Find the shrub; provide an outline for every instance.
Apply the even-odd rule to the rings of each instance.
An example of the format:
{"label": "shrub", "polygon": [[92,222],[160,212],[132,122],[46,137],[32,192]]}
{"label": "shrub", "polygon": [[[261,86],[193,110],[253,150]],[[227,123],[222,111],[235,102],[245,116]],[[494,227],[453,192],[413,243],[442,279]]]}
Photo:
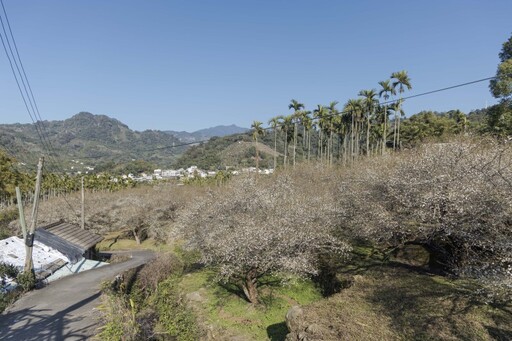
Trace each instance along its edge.
{"label": "shrub", "polygon": [[28,291],[34,288],[36,283],[36,279],[34,273],[32,272],[22,272],[17,275],[16,280],[16,281],[23,291]]}
{"label": "shrub", "polygon": [[156,259],[153,260],[142,268],[138,275],[137,282],[139,288],[147,292],[154,292],[158,289],[158,284],[172,275],[181,275],[183,268],[183,264],[178,257],[171,253],[164,254],[159,254]]}

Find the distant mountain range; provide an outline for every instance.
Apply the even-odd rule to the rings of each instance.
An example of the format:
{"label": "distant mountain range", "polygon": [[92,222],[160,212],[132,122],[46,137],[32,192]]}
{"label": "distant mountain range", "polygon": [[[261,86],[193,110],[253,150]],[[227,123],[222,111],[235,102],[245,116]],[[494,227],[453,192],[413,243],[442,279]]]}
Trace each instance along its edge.
{"label": "distant mountain range", "polygon": [[172,135],[176,137],[180,140],[184,142],[195,142],[207,140],[213,137],[222,137],[235,134],[239,134],[244,133],[249,131],[249,129],[240,127],[233,125],[225,126],[227,125],[221,125],[210,128],[203,129],[190,133],[191,132],[179,131],[164,131],[167,133]]}
{"label": "distant mountain range", "polygon": [[214,136],[223,136],[234,131],[247,131],[247,129],[234,126],[220,126],[191,133],[153,130],[148,130],[141,132],[132,130],[122,122],[104,115],[96,115],[86,112],[81,112],[68,119],[61,121],[42,121],[37,124],[6,124],[0,125],[0,147],[15,157],[21,162],[33,165],[37,162],[38,157],[45,154],[49,148],[52,152],[50,159],[55,163],[59,163],[59,168],[69,170],[72,164],[71,159],[75,165],[78,159],[81,163],[94,167],[106,163],[113,164],[141,160],[147,161],[163,167],[172,165],[188,147],[181,145],[185,142],[201,141]]}

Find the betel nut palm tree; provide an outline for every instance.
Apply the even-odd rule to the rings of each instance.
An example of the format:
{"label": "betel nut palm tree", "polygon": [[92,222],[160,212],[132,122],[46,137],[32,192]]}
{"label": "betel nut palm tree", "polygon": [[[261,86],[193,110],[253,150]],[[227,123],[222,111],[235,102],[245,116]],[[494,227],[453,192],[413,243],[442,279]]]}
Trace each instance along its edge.
{"label": "betel nut palm tree", "polygon": [[297,101],[298,100],[292,99],[288,107],[289,109],[293,109],[294,111],[293,115],[294,127],[294,136],[293,141],[294,139],[293,158],[293,164],[295,167],[296,157],[297,134],[298,124],[298,120],[300,116],[300,110],[305,108],[304,104]]}
{"label": "betel nut palm tree", "polygon": [[391,95],[396,95],[396,92],[389,80],[385,80],[378,83],[381,87],[379,93],[379,97],[383,97],[385,102],[384,107],[382,121],[383,119],[382,142],[382,153],[383,155],[386,149],[387,139],[387,130],[388,118],[387,111],[388,113],[387,106],[387,102]]}
{"label": "betel nut palm tree", "polygon": [[401,95],[398,102],[400,106],[395,113],[396,137],[394,139],[394,148],[400,147],[400,115],[396,116],[396,113],[402,113],[401,106],[403,102],[402,99],[402,95],[405,91],[405,87],[406,88],[411,91],[412,87],[407,71],[403,70],[401,71],[395,72],[390,75],[393,80],[392,84],[394,89],[398,88],[398,93]]}
{"label": "betel nut palm tree", "polygon": [[263,136],[265,131],[264,130],[261,125],[263,124],[262,122],[258,121],[253,121],[251,127],[253,130],[252,136],[255,143],[256,159],[256,174],[260,173],[259,172],[259,159],[258,142],[258,138],[259,136]]}
{"label": "betel nut palm tree", "polygon": [[323,154],[323,131],[325,130],[326,124],[326,119],[328,115],[328,109],[325,107],[321,105],[317,105],[317,107],[313,112],[314,117],[317,121],[318,129],[319,130],[318,135],[318,148],[320,160],[320,162],[322,162]]}
{"label": "betel nut palm tree", "polygon": [[280,123],[280,116],[275,116],[277,117],[272,117],[268,122],[268,123],[272,128],[274,131],[274,159],[273,168],[276,169],[277,165],[277,130]]}
{"label": "betel nut palm tree", "polygon": [[378,100],[376,98],[377,95],[376,90],[373,89],[369,90],[361,90],[357,95],[363,97],[363,108],[366,114],[366,153],[369,158],[370,155],[370,136],[371,118],[374,112],[374,111],[378,104]]}

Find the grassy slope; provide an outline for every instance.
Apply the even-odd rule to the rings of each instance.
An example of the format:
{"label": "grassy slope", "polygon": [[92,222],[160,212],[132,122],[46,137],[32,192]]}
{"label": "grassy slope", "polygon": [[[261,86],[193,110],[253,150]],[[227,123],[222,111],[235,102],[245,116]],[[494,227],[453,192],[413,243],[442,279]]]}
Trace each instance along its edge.
{"label": "grassy slope", "polygon": [[467,287],[467,283],[456,281],[449,281],[442,277],[423,274],[399,267],[380,267],[368,271],[363,275],[355,275],[353,286],[325,300],[319,301],[305,308],[305,325],[317,324],[319,332],[312,340],[349,340],[362,339],[385,340],[435,339],[452,340],[456,339],[477,340],[508,339],[512,338],[512,306],[493,306],[478,302],[473,295],[473,290]]}
{"label": "grassy slope", "polygon": [[[258,306],[249,305],[240,295],[235,287],[218,285],[214,280],[215,272],[209,268],[191,271],[182,277],[180,287],[184,296],[195,292],[202,299],[189,301],[204,332],[220,339],[267,340],[283,340],[288,332],[285,323],[286,312],[294,305],[301,305],[304,310],[303,330],[308,327],[308,340],[427,340],[431,339],[442,340],[507,340],[512,339],[512,304],[485,304],[477,294],[478,286],[469,281],[455,280],[427,273],[423,269],[397,262],[383,263],[379,255],[372,255],[367,248],[356,248],[357,253],[351,263],[340,270],[339,274],[344,280],[351,279],[351,286],[328,298],[323,298],[311,281],[294,280],[283,286],[271,285],[260,287],[262,304]],[[156,251],[170,250],[171,246],[161,246],[148,239],[138,247],[133,240],[119,239],[110,249],[150,248]],[[110,244],[114,234],[101,243]]]}
{"label": "grassy slope", "polygon": [[222,339],[236,336],[241,337],[245,340],[283,340],[288,332],[284,321],[284,317],[289,308],[295,305],[304,305],[320,300],[321,296],[314,286],[310,281],[295,280],[284,286],[267,286],[262,289],[260,298],[263,303],[258,306],[253,306],[237,294],[235,288],[216,284],[214,280],[214,275],[212,271],[203,269],[185,275],[181,282],[181,288],[186,295],[198,291],[206,301],[200,303],[192,301],[192,306],[203,326],[207,325],[210,332]]}
{"label": "grassy slope", "polygon": [[398,262],[383,262],[379,255],[372,255],[366,248],[357,248],[357,253],[351,262],[339,271],[338,277],[351,280],[353,285],[324,300],[311,281],[295,281],[283,287],[263,287],[262,292],[262,304],[258,307],[252,306],[234,292],[233,288],[220,287],[213,280],[214,273],[209,270],[201,270],[184,276],[181,285],[185,294],[198,291],[206,299],[203,303],[194,302],[194,307],[203,325],[207,325],[223,338],[237,336],[254,340],[284,340],[287,332],[284,316],[293,305],[302,305],[304,310],[303,330],[309,327],[307,340],[403,340],[420,339],[453,340],[457,339],[474,340],[512,340],[512,303],[498,305],[484,302],[478,294],[479,286],[467,280],[452,280],[446,277],[430,274],[421,268]]}

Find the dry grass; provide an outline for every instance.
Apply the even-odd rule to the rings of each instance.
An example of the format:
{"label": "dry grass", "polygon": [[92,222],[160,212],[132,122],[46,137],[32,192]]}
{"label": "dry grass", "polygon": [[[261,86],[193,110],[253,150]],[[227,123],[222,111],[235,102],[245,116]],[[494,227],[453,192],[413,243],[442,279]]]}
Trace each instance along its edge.
{"label": "dry grass", "polygon": [[[103,235],[112,232],[123,230],[130,230],[137,227],[146,230],[148,237],[161,241],[166,240],[176,217],[182,209],[186,208],[191,202],[204,195],[208,188],[192,186],[178,186],[166,183],[153,186],[140,186],[136,188],[122,190],[115,192],[86,192],[85,199],[85,213],[86,229]],[[65,197],[57,197],[42,201],[40,205],[38,217],[38,225],[42,225],[62,219],[80,226],[80,220],[81,201],[79,192]],[[30,206],[25,208],[26,217],[32,212]]]}
{"label": "dry grass", "polygon": [[304,308],[304,330],[311,325],[308,340],[446,340],[489,340],[498,339],[503,340],[512,338],[512,304],[500,306],[486,304],[478,300],[474,293],[475,286],[469,282],[459,281],[450,281],[443,277],[426,275],[407,268],[382,266],[367,271],[362,275],[355,275],[353,286],[325,300],[313,304]]}

